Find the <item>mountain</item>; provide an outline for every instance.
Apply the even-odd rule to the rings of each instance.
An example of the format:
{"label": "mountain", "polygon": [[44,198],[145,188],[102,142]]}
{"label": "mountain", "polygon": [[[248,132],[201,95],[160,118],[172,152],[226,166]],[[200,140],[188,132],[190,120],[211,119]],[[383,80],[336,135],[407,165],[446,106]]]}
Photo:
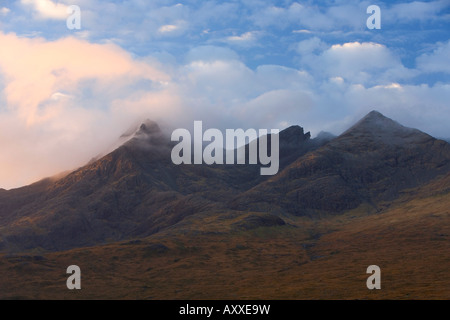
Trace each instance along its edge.
{"label": "mountain", "polygon": [[[16,251],[38,248],[49,250],[59,250],[147,236],[174,225],[188,216],[201,212],[213,213],[226,207],[225,203],[240,193],[253,187],[267,178],[259,175],[259,166],[242,165],[210,166],[183,165],[177,166],[172,163],[170,155],[173,144],[154,121],[146,120],[134,131],[126,133],[120,139],[126,139],[124,144],[109,154],[96,160],[56,181],[46,179],[26,187],[0,193],[0,248]],[[318,141],[310,138],[310,133],[304,134],[302,127],[294,126],[280,132],[280,167],[284,167],[300,156],[324,144],[327,140]]]}
{"label": "mountain", "polygon": [[375,111],[372,111],[347,131],[324,146],[297,159],[280,173],[257,186],[237,196],[232,202],[231,208],[239,210],[270,211],[280,214],[291,213],[289,214],[316,216],[322,214],[337,214],[367,204],[377,209],[385,201],[396,199],[405,190],[419,186],[450,170],[450,145],[444,141],[436,139],[418,130],[405,127]]}
{"label": "mountain", "polygon": [[[279,299],[445,299],[449,297],[450,280],[447,255],[450,239],[450,144],[415,129],[407,128],[374,110],[338,137],[323,133],[313,139],[300,126],[292,126],[280,132],[280,170],[275,176],[260,176],[259,165],[173,165],[170,155],[173,144],[154,121],[146,121],[121,137],[122,146],[68,174],[43,180],[29,186],[12,190],[0,190],[0,298],[19,299]],[[65,268],[74,263],[82,268],[82,290],[75,293],[65,288]],[[374,263],[382,268],[382,290],[367,290],[365,269]]]}
{"label": "mountain", "polygon": [[286,214],[317,216],[324,214],[338,214],[367,203],[378,210],[382,203],[397,198],[403,190],[418,186],[449,170],[450,145],[414,129],[407,128],[373,111],[337,138],[322,134],[314,140],[298,126],[292,126],[280,132],[280,171],[275,177],[259,176],[259,166],[243,165],[207,166],[185,165],[176,166],[171,162],[170,153],[173,145],[155,122],[146,120],[137,129],[122,136],[127,141],[116,150],[56,181],[46,179],[30,186],[0,193],[1,248],[20,250],[38,248],[58,250],[147,236],[174,225],[191,215],[203,212],[213,213],[224,210],[251,211],[271,214],[263,217],[252,217],[256,226],[275,220],[270,216],[275,214],[281,217]]}

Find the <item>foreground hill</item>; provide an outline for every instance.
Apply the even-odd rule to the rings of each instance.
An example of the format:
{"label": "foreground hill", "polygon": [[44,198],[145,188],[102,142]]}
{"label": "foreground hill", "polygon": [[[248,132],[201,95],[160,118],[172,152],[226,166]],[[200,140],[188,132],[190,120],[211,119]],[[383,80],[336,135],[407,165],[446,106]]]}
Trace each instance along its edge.
{"label": "foreground hill", "polygon": [[[181,234],[175,229],[167,230],[142,239],[52,253],[11,255],[0,256],[0,298],[27,299],[246,299],[450,299],[450,277],[448,272],[450,243],[450,189],[442,193],[440,186],[450,186],[450,174],[444,179],[413,191],[414,197],[402,196],[381,213],[367,215],[369,208],[356,210],[337,216],[316,220],[305,217],[293,217],[286,226],[262,227],[244,232],[240,230],[230,231],[235,220],[211,221],[206,216],[191,222],[192,232]],[[82,291],[67,291],[65,268],[73,263],[79,265],[82,271]],[[370,291],[366,287],[366,268],[373,263],[381,267],[381,290]],[[200,230],[216,230],[206,234]]]}

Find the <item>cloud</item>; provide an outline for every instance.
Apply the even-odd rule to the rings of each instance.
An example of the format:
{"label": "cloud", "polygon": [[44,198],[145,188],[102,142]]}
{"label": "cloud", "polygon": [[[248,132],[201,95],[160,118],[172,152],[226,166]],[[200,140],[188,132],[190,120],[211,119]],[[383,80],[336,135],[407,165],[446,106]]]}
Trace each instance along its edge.
{"label": "cloud", "polygon": [[0,15],[7,15],[10,11],[10,9],[6,7],[2,7],[1,9],[0,7]]}
{"label": "cloud", "polygon": [[[275,27],[281,29],[286,28],[291,25],[305,25],[299,21],[307,11],[310,13],[311,7],[300,4],[296,2],[287,7],[280,7],[273,5],[266,6],[261,9],[253,14],[250,18],[256,26],[267,28],[268,27]],[[315,12],[315,19],[321,19],[319,12]]]}
{"label": "cloud", "polygon": [[320,53],[328,47],[321,39],[317,37],[313,37],[299,42],[295,47],[295,51],[301,55],[307,55]]}
{"label": "cloud", "polygon": [[351,43],[338,44],[334,45],[329,49],[324,52],[321,58],[326,64],[326,72],[331,76],[340,76],[348,80],[355,82],[365,82],[377,72],[396,67],[401,62],[383,45],[375,43],[369,43],[349,42]]}
{"label": "cloud", "polygon": [[305,29],[300,29],[302,30],[294,30],[291,32],[295,33],[304,34],[308,34],[313,33],[309,30]]}
{"label": "cloud", "polygon": [[172,32],[178,29],[178,26],[174,25],[165,25],[163,26],[162,26],[157,30],[161,33],[165,33]]}
{"label": "cloud", "polygon": [[227,40],[232,41],[243,42],[247,41],[251,41],[255,40],[255,38],[256,32],[253,32],[249,31],[251,32],[246,32],[239,36],[229,36],[227,39]]}
{"label": "cloud", "polygon": [[[278,6],[269,4],[253,11],[249,19],[258,27],[284,30],[288,28],[294,28],[294,33],[304,33],[322,31],[330,32],[339,31],[354,31],[362,33],[366,28],[366,21],[368,17],[366,10],[368,6],[375,3],[368,1],[349,1],[347,2],[339,1],[331,5],[327,6],[309,2],[294,2],[284,6]],[[444,0],[426,2],[416,1],[386,5],[380,2],[382,20],[388,22],[391,28],[393,24],[403,23],[426,22],[446,19],[444,10],[450,7],[449,2]]]}
{"label": "cloud", "polygon": [[441,72],[450,73],[450,40],[445,43],[439,43],[433,52],[428,54],[424,54],[418,57],[416,61],[417,63],[417,67],[421,70],[426,73]]}
{"label": "cloud", "polygon": [[177,37],[182,35],[187,32],[187,31],[189,27],[189,23],[186,21],[182,20],[178,20],[171,24],[167,24],[160,27],[157,29],[158,36],[166,37],[168,36]]}
{"label": "cloud", "polygon": [[226,37],[223,41],[234,47],[235,46],[242,47],[246,48],[253,47],[258,44],[258,38],[260,38],[262,34],[262,32],[258,31],[250,31],[243,33],[240,35],[235,35]]}
{"label": "cloud", "polygon": [[209,45],[204,46],[200,46],[192,48],[186,55],[186,61],[191,62],[200,60],[201,61],[205,61],[228,60],[239,60],[239,57],[237,53],[229,48]]}
{"label": "cloud", "polygon": [[325,78],[339,77],[351,83],[359,83],[367,85],[373,85],[413,78],[417,73],[415,70],[409,69],[403,66],[401,59],[397,56],[386,46],[378,43],[370,42],[350,42],[329,46],[317,37],[314,37],[300,42],[292,48],[301,55],[299,57],[300,64],[304,67],[313,71],[316,76],[321,76]]}
{"label": "cloud", "polygon": [[[262,94],[257,97],[247,102],[243,105],[234,109],[234,117],[246,119],[253,118],[253,123],[258,125],[257,127],[265,128],[278,127],[282,126],[286,127],[293,124],[291,116],[305,114],[312,108],[314,104],[312,95],[309,91],[286,89],[278,89],[262,93]],[[300,120],[298,116],[295,119]],[[290,118],[286,116],[290,114]]]}
{"label": "cloud", "polygon": [[[4,34],[0,32],[0,42],[2,46],[0,53],[0,81],[1,91],[0,101],[4,103],[0,110],[0,144],[2,148],[2,154],[0,158],[0,184],[4,187],[18,186],[55,173],[80,166],[113,142],[135,117],[151,116],[158,120],[159,115],[172,111],[168,105],[164,103],[171,95],[165,87],[171,78],[150,61],[134,60],[129,53],[112,44],[94,44],[71,37],[49,42],[41,38],[28,39],[19,37],[14,34]],[[137,106],[131,110],[126,109],[135,101]],[[21,171],[20,175],[13,177],[9,173]]]}
{"label": "cloud", "polygon": [[[235,46],[231,50],[227,41],[198,41],[196,37],[189,38],[189,50],[177,48],[181,53],[173,55],[157,46],[160,51],[139,57],[114,44],[111,40],[94,43],[72,37],[51,41],[41,38],[30,39],[0,32],[0,110],[0,187],[19,186],[56,173],[82,165],[109,146],[137,119],[148,118],[163,122],[162,126],[191,128],[194,120],[203,120],[206,126],[222,129],[233,128],[282,128],[298,123],[314,135],[323,129],[338,134],[370,110],[377,109],[406,125],[416,127],[437,136],[448,136],[450,85],[439,83],[428,85],[411,81],[415,76],[437,71],[439,65],[448,65],[449,42],[434,44],[434,50],[418,57],[415,70],[404,66],[399,52],[388,45],[370,41],[330,41],[319,33],[297,35],[302,41],[293,44],[288,54],[299,61],[295,68],[274,63],[257,64]],[[168,11],[166,18],[151,22],[155,32],[162,26],[175,25],[192,12],[184,5],[167,7],[160,12]],[[222,40],[234,32],[245,41],[245,33],[228,29],[216,36]],[[160,34],[161,39],[170,38]]]}
{"label": "cloud", "polygon": [[448,124],[450,117],[448,103],[450,96],[450,85],[446,84],[437,84],[433,86],[425,85],[403,85],[396,83],[392,83],[388,85],[380,85],[371,87],[357,86],[352,86],[348,88],[342,101],[349,109],[349,114],[354,114],[352,121],[371,110],[376,109],[388,116],[400,121],[403,124],[410,127],[418,128],[437,137],[446,137],[449,135]]}
{"label": "cloud", "polygon": [[37,17],[41,19],[46,19],[65,20],[69,15],[67,11],[68,6],[64,4],[54,2],[50,0],[20,0],[21,3],[26,6],[31,6],[36,14]]}
{"label": "cloud", "polygon": [[422,22],[431,20],[440,19],[439,13],[440,13],[446,8],[450,8],[449,2],[445,0],[441,0],[439,1],[431,1],[429,2],[415,1],[404,3],[395,4],[390,8],[383,10],[383,15],[388,21],[397,23],[400,22],[405,22],[420,21]]}
{"label": "cloud", "polygon": [[[275,128],[284,127],[288,124],[293,124],[300,120],[304,111],[311,107],[312,101],[310,89],[313,80],[308,73],[303,71],[276,65],[260,65],[253,71],[240,60],[237,55],[223,49],[208,47],[201,50],[196,59],[191,52],[189,63],[181,67],[180,77],[175,80],[178,87],[176,91],[180,98],[185,104],[182,109],[182,116],[177,117],[184,121],[179,126],[188,125],[194,120],[202,119],[206,125],[221,129],[234,128]],[[218,52],[215,57],[205,55],[205,52]]]}
{"label": "cloud", "polygon": [[70,37],[51,42],[40,39],[32,39],[20,38],[13,34],[0,34],[0,39],[4,46],[0,54],[0,63],[3,73],[10,79],[4,90],[6,94],[8,105],[15,108],[22,113],[29,123],[39,120],[39,106],[48,99],[54,92],[62,89],[71,90],[82,90],[77,86],[84,80],[93,79],[98,87],[109,85],[121,77],[131,82],[135,78],[143,79],[166,78],[164,74],[145,64],[133,61],[129,54],[112,44],[99,45],[90,43]]}
{"label": "cloud", "polygon": [[363,1],[358,3],[325,7],[316,5],[306,4],[295,2],[286,7],[270,6],[264,6],[261,10],[254,12],[250,18],[257,26],[266,28],[273,27],[281,29],[285,29],[289,27],[303,27],[301,30],[315,31],[345,29],[343,28],[360,29],[365,26],[367,2]]}

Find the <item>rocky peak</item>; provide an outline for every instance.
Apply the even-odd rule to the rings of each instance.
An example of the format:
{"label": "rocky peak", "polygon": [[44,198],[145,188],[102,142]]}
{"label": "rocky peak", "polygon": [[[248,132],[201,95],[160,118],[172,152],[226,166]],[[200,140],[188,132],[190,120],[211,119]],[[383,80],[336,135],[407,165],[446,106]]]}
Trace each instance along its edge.
{"label": "rocky peak", "polygon": [[372,130],[379,131],[380,129],[384,130],[388,129],[395,130],[402,129],[406,129],[405,127],[385,116],[379,112],[374,110],[369,113],[359,121],[352,127],[349,130],[361,129],[366,130]]}
{"label": "rocky peak", "polygon": [[287,128],[280,132],[280,143],[282,144],[294,146],[298,145],[306,141],[310,140],[311,137],[310,132],[304,133],[304,129],[301,127],[297,125],[295,125]]}
{"label": "rocky peak", "polygon": [[415,143],[432,138],[430,136],[416,129],[406,127],[376,111],[372,111],[364,117],[353,126],[341,135],[340,137],[344,138],[351,137],[361,139],[365,139],[370,137],[371,140],[379,143],[383,143],[387,145],[410,143]]}
{"label": "rocky peak", "polygon": [[137,131],[136,130],[136,135],[145,134],[150,134],[159,133],[162,131],[161,130],[158,124],[152,120],[146,119],[145,121],[141,123]]}

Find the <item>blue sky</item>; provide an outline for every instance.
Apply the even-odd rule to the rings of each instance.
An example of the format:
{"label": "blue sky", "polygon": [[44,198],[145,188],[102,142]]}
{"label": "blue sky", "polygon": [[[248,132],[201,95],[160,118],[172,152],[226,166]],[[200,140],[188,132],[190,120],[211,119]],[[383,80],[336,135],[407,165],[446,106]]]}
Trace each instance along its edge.
{"label": "blue sky", "polygon": [[[185,55],[191,49],[205,44],[234,49],[249,67],[254,68],[262,64],[276,64],[297,68],[302,66],[296,58],[295,45],[300,41],[317,37],[329,45],[350,42],[376,42],[387,46],[397,53],[406,67],[414,67],[417,56],[432,51],[438,42],[447,42],[450,28],[450,1],[407,2],[403,1],[248,1],[110,1],[66,0],[52,3],[79,5],[82,11],[82,29],[77,35],[93,42],[104,42],[111,41],[139,56],[151,55],[162,57],[169,55],[180,63],[184,63]],[[24,36],[41,36],[51,40],[75,34],[65,28],[65,17],[53,17],[40,12],[37,3],[48,0],[1,1],[3,7],[11,11],[2,14],[2,30]],[[379,5],[382,13],[382,30],[369,30],[366,26],[366,8],[372,4]]]}
{"label": "blue sky", "polygon": [[[194,120],[203,120],[206,126],[220,128],[283,128],[297,123],[314,135],[323,129],[338,134],[374,108],[407,126],[415,127],[438,137],[450,137],[450,1],[236,1],[162,1],[18,0],[0,2],[0,142],[4,152],[0,160],[0,176],[0,187],[18,186],[44,176],[81,165],[113,142],[133,122],[144,117],[154,119],[170,127],[191,127]],[[69,30],[66,26],[68,5],[77,5],[81,10],[81,30]],[[368,30],[366,8],[377,4],[381,10],[381,29]]]}

